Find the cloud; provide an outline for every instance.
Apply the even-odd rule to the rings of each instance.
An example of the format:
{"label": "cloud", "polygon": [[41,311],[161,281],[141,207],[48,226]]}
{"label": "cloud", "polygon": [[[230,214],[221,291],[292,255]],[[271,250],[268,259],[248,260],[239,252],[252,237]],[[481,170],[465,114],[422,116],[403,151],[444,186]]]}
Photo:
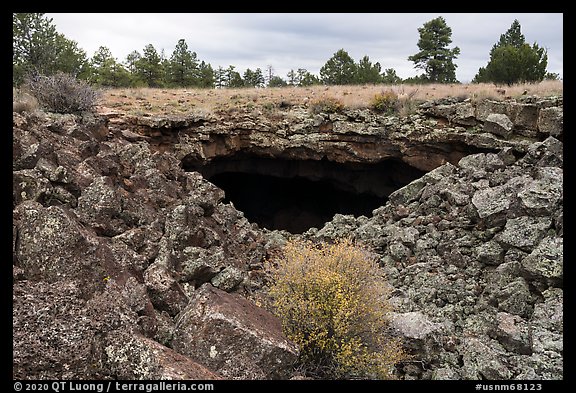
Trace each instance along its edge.
{"label": "cloud", "polygon": [[530,14],[451,13],[447,14],[415,13],[394,14],[384,13],[242,13],[238,14],[218,13],[177,14],[163,13],[128,13],[123,14],[50,14],[59,32],[74,40],[91,56],[101,46],[107,46],[120,61],[125,60],[127,54],[134,50],[142,51],[145,45],[152,43],[159,52],[164,49],[166,57],[170,55],[179,39],[185,39],[190,50],[195,51],[200,59],[210,63],[213,67],[233,65],[242,73],[246,68],[257,69],[272,65],[277,74],[284,77],[290,69],[305,68],[317,75],[322,66],[338,49],[343,48],[356,60],[367,54],[373,62],[379,61],[383,68],[394,68],[401,77],[406,78],[420,73],[407,58],[418,51],[419,29],[425,22],[442,15],[452,30],[452,47],[459,46],[462,54],[456,59],[458,80],[469,82],[480,67],[487,64],[490,50],[515,19],[519,20],[528,43],[536,42],[548,49],[549,63],[548,70],[562,74],[563,48],[563,14],[534,13]]}

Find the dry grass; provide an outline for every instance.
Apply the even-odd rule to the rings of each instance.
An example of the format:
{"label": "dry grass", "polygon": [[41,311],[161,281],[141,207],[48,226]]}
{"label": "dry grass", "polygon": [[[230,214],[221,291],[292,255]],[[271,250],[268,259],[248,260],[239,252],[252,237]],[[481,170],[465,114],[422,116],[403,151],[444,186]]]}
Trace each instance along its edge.
{"label": "dry grass", "polygon": [[240,89],[168,89],[164,88],[114,89],[104,90],[100,110],[113,109],[120,112],[139,115],[170,114],[189,114],[199,112],[214,112],[244,110],[268,110],[295,105],[302,105],[308,107],[310,103],[317,102],[324,99],[337,99],[346,108],[368,108],[374,96],[385,91],[394,91],[400,100],[421,101],[450,97],[470,98],[474,100],[489,98],[499,100],[510,97],[517,98],[524,94],[544,97],[563,94],[563,81],[544,81],[538,84],[523,84],[501,87],[490,84],[441,84],[419,85],[369,85],[260,88]]}

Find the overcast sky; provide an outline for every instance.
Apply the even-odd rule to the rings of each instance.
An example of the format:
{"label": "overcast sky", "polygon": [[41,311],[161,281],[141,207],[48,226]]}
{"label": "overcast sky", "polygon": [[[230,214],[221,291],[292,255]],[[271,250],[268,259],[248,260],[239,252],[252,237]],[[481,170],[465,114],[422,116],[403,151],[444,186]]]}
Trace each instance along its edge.
{"label": "overcast sky", "polygon": [[527,42],[531,44],[535,42],[548,50],[548,71],[563,75],[563,13],[444,13],[440,14],[420,13],[184,13],[177,14],[161,13],[47,13],[47,17],[52,18],[58,32],[75,41],[91,57],[100,45],[108,47],[119,62],[124,62],[128,53],[137,49],[141,54],[146,44],[153,44],[159,53],[163,48],[166,56],[170,56],[178,40],[185,39],[189,49],[197,53],[198,59],[210,63],[213,67],[234,65],[241,74],[248,68],[265,70],[271,64],[276,74],[284,78],[290,69],[304,68],[318,76],[320,69],[335,52],[343,47],[356,62],[367,54],[372,62],[380,62],[382,69],[394,68],[400,77],[405,78],[421,74],[407,58],[419,51],[417,44],[419,37],[418,29],[425,23],[442,15],[451,29],[453,42],[450,47],[458,46],[462,52],[455,61],[457,79],[465,83],[470,81],[481,67],[487,64],[491,48],[508,29],[514,20],[518,19]]}

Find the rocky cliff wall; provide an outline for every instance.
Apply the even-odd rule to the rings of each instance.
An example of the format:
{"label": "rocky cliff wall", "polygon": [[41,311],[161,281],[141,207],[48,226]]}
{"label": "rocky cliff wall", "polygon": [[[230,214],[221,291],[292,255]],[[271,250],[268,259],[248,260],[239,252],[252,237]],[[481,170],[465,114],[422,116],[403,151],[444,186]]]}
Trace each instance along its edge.
{"label": "rocky cliff wall", "polygon": [[508,147],[523,153],[533,141],[541,141],[550,136],[563,140],[563,97],[538,98],[526,97],[520,100],[498,101],[485,100],[479,101],[447,99],[421,104],[414,114],[403,117],[376,113],[368,109],[351,109],[338,112],[313,114],[305,107],[294,106],[266,111],[261,110],[200,114],[186,117],[130,116],[108,111],[111,132],[117,137],[133,141],[148,141],[154,149],[173,152],[174,156],[185,163],[200,163],[241,152],[263,157],[305,160],[322,160],[344,163],[370,163],[393,159],[401,161],[423,171],[429,171],[446,162],[457,163],[463,156],[473,153],[493,151]]}

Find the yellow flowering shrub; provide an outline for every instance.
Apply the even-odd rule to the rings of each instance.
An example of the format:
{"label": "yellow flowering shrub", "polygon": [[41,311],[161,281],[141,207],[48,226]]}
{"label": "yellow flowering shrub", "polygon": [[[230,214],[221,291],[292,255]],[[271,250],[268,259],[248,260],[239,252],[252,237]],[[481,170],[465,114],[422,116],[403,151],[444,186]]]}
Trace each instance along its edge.
{"label": "yellow flowering shrub", "polygon": [[391,114],[397,111],[399,106],[399,97],[394,91],[388,90],[377,94],[371,99],[370,105],[374,110],[388,114]]}
{"label": "yellow flowering shrub", "polygon": [[315,114],[324,113],[336,113],[342,111],[345,105],[338,99],[333,97],[324,97],[313,101],[309,105],[311,112]]}
{"label": "yellow flowering shrub", "polygon": [[270,290],[274,302],[275,312],[282,321],[285,334],[300,347],[300,366],[307,373],[315,377],[336,379],[345,378],[393,379],[393,366],[406,357],[400,342],[387,334],[387,315],[391,309],[388,299],[388,291],[382,271],[368,250],[354,244],[349,240],[342,240],[332,244],[315,244],[305,241],[291,241],[286,244],[280,257],[274,260],[273,281]]}

